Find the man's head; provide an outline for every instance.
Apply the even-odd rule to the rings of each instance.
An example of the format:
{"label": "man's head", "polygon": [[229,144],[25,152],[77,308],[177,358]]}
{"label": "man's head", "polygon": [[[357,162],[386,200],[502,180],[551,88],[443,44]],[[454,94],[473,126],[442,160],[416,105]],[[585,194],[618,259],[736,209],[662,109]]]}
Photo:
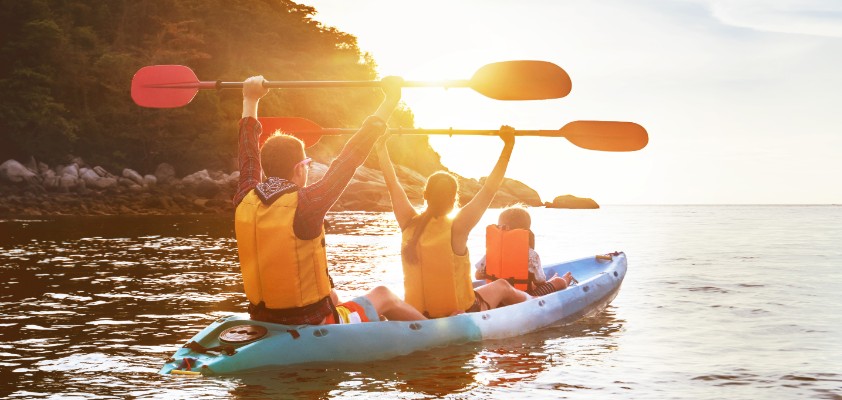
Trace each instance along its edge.
{"label": "man's head", "polygon": [[308,167],[305,158],[304,146],[301,140],[293,136],[280,133],[276,133],[265,141],[260,151],[260,156],[263,172],[266,177],[278,177],[291,181],[301,187],[306,186]]}

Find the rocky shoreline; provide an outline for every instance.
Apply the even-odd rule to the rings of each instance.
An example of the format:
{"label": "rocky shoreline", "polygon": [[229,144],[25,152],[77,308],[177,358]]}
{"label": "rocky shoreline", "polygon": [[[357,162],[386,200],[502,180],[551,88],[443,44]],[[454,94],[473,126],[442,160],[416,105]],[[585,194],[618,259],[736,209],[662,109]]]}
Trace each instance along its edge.
{"label": "rocky shoreline", "polygon": [[[171,164],[161,163],[152,173],[142,174],[131,169],[124,169],[117,175],[100,166],[91,166],[77,158],[64,165],[49,166],[31,159],[26,164],[9,159],[0,165],[0,217],[79,215],[173,215],[196,214],[233,214],[234,208],[231,200],[235,194],[240,172],[228,172],[201,170],[179,178]],[[391,211],[391,205],[383,177],[379,170],[361,166],[332,211]],[[506,178],[491,207],[503,207],[518,203],[535,207],[544,205],[537,192],[519,181]],[[426,177],[407,167],[396,165],[396,172],[412,203],[417,206],[423,205],[423,190]],[[481,180],[458,177],[460,182],[460,203],[464,204],[472,198],[481,187]],[[321,177],[327,169],[327,165],[315,161],[311,166],[309,180],[313,182]]]}

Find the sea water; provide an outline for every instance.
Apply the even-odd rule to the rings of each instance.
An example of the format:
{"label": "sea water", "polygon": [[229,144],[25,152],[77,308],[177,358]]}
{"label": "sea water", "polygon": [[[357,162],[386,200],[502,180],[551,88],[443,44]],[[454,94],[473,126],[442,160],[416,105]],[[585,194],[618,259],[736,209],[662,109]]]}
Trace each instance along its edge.
{"label": "sea water", "polygon": [[[842,398],[842,206],[607,206],[598,210],[531,209],[537,250],[545,264],[618,250],[628,253],[629,271],[616,300],[598,316],[519,337],[435,349],[389,360],[364,364],[310,365],[242,376],[189,378],[157,375],[162,363],[199,330],[218,317],[245,309],[231,217],[72,217],[0,220],[0,397],[9,398],[379,398],[635,398],[676,399]],[[382,283],[403,294],[399,231],[391,213],[329,213],[328,254],[330,269],[342,298],[350,298]],[[468,240],[472,261],[478,260],[484,249],[484,225],[495,222],[499,211],[490,209]]]}

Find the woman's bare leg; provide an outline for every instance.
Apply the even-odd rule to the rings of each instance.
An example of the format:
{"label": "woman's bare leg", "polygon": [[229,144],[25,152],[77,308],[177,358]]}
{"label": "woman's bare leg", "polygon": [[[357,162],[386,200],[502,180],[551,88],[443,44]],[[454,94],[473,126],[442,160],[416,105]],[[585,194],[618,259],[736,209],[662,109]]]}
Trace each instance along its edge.
{"label": "woman's bare leg", "polygon": [[398,321],[426,320],[427,318],[413,307],[399,298],[390,290],[383,286],[379,286],[364,296],[372,303],[378,313],[384,316],[389,320]]}

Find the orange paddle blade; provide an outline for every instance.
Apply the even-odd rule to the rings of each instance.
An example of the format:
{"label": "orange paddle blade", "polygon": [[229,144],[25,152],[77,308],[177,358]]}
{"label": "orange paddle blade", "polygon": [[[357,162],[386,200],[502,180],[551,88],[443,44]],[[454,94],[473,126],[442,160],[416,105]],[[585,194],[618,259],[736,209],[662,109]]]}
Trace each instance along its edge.
{"label": "orange paddle blade", "polygon": [[131,96],[135,103],[143,107],[154,108],[174,108],[183,106],[189,103],[200,89],[200,83],[194,72],[188,67],[180,65],[156,65],[141,68],[133,77],[131,87]]}
{"label": "orange paddle blade", "polygon": [[634,151],[642,149],[648,144],[648,132],[641,126],[632,122],[598,121],[574,121],[565,125],[561,130],[566,138],[575,145],[587,149],[605,151]]}
{"label": "orange paddle blade", "polygon": [[561,67],[546,61],[520,60],[491,63],[481,67],[473,76],[470,81],[471,88],[488,97],[499,100],[533,100],[563,98],[571,92],[572,84],[569,76]]}
{"label": "orange paddle blade", "polygon": [[319,132],[323,129],[319,125],[312,121],[304,118],[290,117],[260,117],[258,119],[264,129],[258,145],[262,145],[268,137],[278,132],[292,135],[300,139],[304,142],[305,148],[315,145],[323,135]]}

